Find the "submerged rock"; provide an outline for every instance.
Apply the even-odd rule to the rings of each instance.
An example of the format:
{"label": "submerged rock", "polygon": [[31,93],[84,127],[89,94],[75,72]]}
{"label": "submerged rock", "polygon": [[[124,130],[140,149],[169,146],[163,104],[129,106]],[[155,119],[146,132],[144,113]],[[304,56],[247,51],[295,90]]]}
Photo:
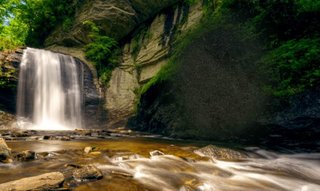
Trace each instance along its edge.
{"label": "submerged rock", "polygon": [[11,162],[12,162],[12,159],[11,150],[7,145],[4,139],[2,138],[0,138],[0,162],[6,163]]}
{"label": "submerged rock", "polygon": [[44,190],[53,190],[60,187],[64,180],[65,179],[63,174],[59,172],[51,172],[53,173],[48,173],[37,176],[25,178],[1,184],[0,185],[0,190],[3,191],[24,191],[35,190],[39,191]]}
{"label": "submerged rock", "polygon": [[225,148],[222,148],[211,145],[209,145],[207,146],[196,150],[193,152],[201,156],[212,157],[219,160],[237,160],[245,158],[247,158],[248,157],[244,154],[237,151]]}
{"label": "submerged rock", "polygon": [[164,153],[158,150],[155,150],[150,152],[150,156],[155,156],[166,155]]}
{"label": "submerged rock", "polygon": [[93,148],[91,147],[85,147],[84,149],[84,153],[88,154],[93,151]]}
{"label": "submerged rock", "polygon": [[22,152],[21,152],[16,155],[15,158],[19,161],[25,161],[36,160],[37,158],[37,153],[33,151],[27,150]]}
{"label": "submerged rock", "polygon": [[102,172],[95,166],[93,165],[88,165],[76,170],[73,173],[73,177],[78,181],[94,180],[98,180],[102,178],[103,176]]}

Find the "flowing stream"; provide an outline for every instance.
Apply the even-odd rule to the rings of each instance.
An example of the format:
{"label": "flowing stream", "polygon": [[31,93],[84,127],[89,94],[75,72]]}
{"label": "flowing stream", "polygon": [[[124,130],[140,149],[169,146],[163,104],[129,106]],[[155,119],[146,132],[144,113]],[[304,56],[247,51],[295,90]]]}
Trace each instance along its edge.
{"label": "flowing stream", "polygon": [[[81,91],[79,75],[79,70],[73,57],[44,50],[29,48],[27,48],[24,52],[20,68],[17,104],[17,113],[20,118],[19,123],[21,127],[27,128],[47,130],[61,130],[81,128]],[[28,119],[31,124],[25,121]]]}
{"label": "flowing stream", "polygon": [[[132,136],[128,137],[107,136],[103,139],[84,137],[85,141],[76,135],[72,141],[27,141],[9,141],[8,145],[17,151],[32,150],[38,152],[38,159],[34,161],[13,163],[0,165],[0,183],[25,177],[38,175],[43,173],[59,171],[67,175],[74,169],[69,165],[85,165],[92,164],[96,166],[102,171],[104,178],[98,181],[73,183],[75,191],[80,191],[116,190],[123,191],[181,191],[316,191],[320,190],[320,153],[285,153],[269,151],[255,147],[246,147],[238,149],[225,149],[213,146],[217,154],[207,155],[199,149],[203,147],[196,142],[175,141],[163,139]],[[85,154],[83,148],[88,146],[94,147],[96,151],[91,154]],[[162,152],[159,154],[152,154],[157,150]],[[224,160],[223,155],[232,157]],[[73,185],[66,180],[65,185]],[[239,151],[242,155],[234,154]]]}

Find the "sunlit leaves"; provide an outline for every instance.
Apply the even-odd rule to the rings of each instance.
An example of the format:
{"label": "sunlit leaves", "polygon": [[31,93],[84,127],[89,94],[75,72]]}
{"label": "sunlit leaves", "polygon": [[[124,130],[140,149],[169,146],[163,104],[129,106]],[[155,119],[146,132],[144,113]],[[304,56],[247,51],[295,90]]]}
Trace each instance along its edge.
{"label": "sunlit leaves", "polygon": [[[0,22],[3,24],[0,28],[0,37],[2,40],[0,47],[0,49],[6,49],[11,48],[15,46],[26,44],[30,46],[42,46],[45,39],[52,31],[57,25],[62,24],[64,29],[68,28],[71,24],[75,11],[75,7],[79,1],[71,0],[61,0],[57,1],[51,0],[0,0]],[[63,21],[67,20],[67,22]]]}

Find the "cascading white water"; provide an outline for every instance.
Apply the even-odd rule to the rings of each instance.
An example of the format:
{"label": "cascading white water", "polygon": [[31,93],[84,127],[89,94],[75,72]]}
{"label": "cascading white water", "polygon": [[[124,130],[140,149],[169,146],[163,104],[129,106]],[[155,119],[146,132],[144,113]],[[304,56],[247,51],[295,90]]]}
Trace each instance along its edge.
{"label": "cascading white water", "polygon": [[[28,48],[24,52],[20,68],[17,103],[17,113],[19,117],[18,122],[22,128],[28,128],[46,130],[66,130],[78,128],[81,128],[81,102],[79,76],[78,68],[73,57],[44,50]],[[31,123],[25,123],[27,118]]]}

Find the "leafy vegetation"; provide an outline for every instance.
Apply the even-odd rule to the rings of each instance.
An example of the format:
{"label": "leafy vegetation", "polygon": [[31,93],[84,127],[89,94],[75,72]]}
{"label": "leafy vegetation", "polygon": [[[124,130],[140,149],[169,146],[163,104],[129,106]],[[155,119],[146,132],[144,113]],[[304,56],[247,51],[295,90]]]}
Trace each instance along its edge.
{"label": "leafy vegetation", "polygon": [[319,83],[320,75],[320,66],[319,62],[320,58],[320,38],[310,39],[304,38],[299,40],[292,40],[288,41],[279,47],[269,53],[264,59],[264,63],[269,70],[271,78],[267,89],[272,91],[274,95],[279,96],[288,96],[296,94],[301,92],[307,88],[315,86]]}
{"label": "leafy vegetation", "polygon": [[219,12],[219,19],[228,18],[237,19],[245,27],[256,35],[254,38],[260,39],[265,45],[266,52],[260,63],[270,78],[269,83],[265,85],[265,89],[273,95],[279,97],[289,96],[294,95],[314,86],[319,83],[320,77],[318,74],[320,65],[318,53],[320,52],[319,40],[320,34],[320,2],[309,0],[289,0],[273,1],[253,0],[249,1],[241,0],[225,0],[221,5]]}
{"label": "leafy vegetation", "polygon": [[72,25],[72,21],[76,9],[84,0],[63,0],[59,1],[45,0],[0,0],[0,21],[2,25],[0,29],[0,50],[11,49],[17,46],[24,45],[39,47],[43,46],[44,40],[53,30],[56,27],[61,23],[65,31]]}
{"label": "leafy vegetation", "polygon": [[120,50],[118,46],[118,43],[114,39],[104,35],[100,33],[100,30],[98,26],[92,22],[88,21],[84,22],[84,24],[89,28],[90,32],[89,36],[92,41],[92,42],[86,45],[85,48],[85,53],[86,57],[94,63],[97,69],[99,77],[100,77],[100,81],[106,84],[108,83],[111,77],[112,70],[119,64],[119,60]]}

